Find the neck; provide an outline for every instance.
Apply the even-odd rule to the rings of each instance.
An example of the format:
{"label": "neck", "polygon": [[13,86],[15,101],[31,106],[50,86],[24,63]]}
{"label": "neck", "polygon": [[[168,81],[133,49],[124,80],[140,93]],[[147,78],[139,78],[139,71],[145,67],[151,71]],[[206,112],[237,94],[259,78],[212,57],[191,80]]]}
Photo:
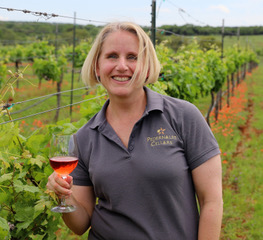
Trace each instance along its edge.
{"label": "neck", "polygon": [[118,117],[116,118],[122,119],[128,117],[141,117],[145,109],[147,100],[145,92],[143,88],[136,96],[133,95],[129,97],[122,98],[114,97],[110,97],[110,102],[107,111],[107,117],[113,118]]}

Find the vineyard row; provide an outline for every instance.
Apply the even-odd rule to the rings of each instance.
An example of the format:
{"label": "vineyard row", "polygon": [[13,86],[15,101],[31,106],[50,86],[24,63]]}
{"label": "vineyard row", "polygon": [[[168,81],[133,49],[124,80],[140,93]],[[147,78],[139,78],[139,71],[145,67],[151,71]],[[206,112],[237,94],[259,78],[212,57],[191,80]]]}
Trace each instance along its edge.
{"label": "vineyard row", "polygon": [[[239,73],[240,69],[246,69],[246,65],[250,63],[249,68],[258,61],[255,53],[249,49],[241,49],[236,46],[225,51],[225,56],[222,56],[222,51],[215,46],[211,45],[209,49],[202,49],[194,39],[190,45],[180,48],[176,53],[163,42],[156,46],[156,51],[162,67],[159,82],[153,87],[156,91],[167,94],[171,96],[187,100],[191,102],[201,97],[211,94],[211,105],[208,112],[207,117],[209,123],[209,114],[214,104],[214,94],[219,92],[226,80],[235,73]],[[35,73],[39,79],[39,84],[41,84],[42,79],[55,81],[57,86],[57,93],[61,92],[61,86],[63,78],[63,74],[67,71],[69,66],[72,66],[72,75],[76,69],[80,69],[91,46],[91,42],[87,41],[83,41],[73,49],[72,46],[64,46],[58,49],[51,45],[46,41],[39,41],[26,46],[17,45],[15,48],[5,47],[0,47],[0,58],[6,59],[0,63],[0,85],[4,86],[1,92],[1,101],[6,103],[3,94],[13,87],[10,83],[5,84],[5,80],[8,68],[6,64],[12,62],[16,65],[17,73],[19,73],[19,65],[23,61],[28,60],[30,55],[33,68]],[[19,86],[19,74],[16,80],[17,89]],[[58,111],[61,107],[58,101],[58,106],[54,110]],[[61,94],[56,94],[59,101]],[[71,107],[74,102],[70,102]],[[37,56],[43,56],[38,59]]]}

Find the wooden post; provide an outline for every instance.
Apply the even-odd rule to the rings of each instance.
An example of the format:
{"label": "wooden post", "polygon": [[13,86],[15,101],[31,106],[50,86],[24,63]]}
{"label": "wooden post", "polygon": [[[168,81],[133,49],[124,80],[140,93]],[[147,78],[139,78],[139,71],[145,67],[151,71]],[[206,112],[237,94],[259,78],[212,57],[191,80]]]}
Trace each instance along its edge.
{"label": "wooden post", "polygon": [[214,106],[214,92],[212,91],[210,92],[211,96],[211,103],[208,111],[206,116],[206,120],[209,126],[210,127],[211,127],[210,122],[210,113],[211,113]]}
{"label": "wooden post", "polygon": [[234,73],[231,74],[232,90],[232,96],[234,96],[235,80],[234,77]]}
{"label": "wooden post", "polygon": [[227,77],[227,107],[230,107],[230,78],[228,74]]}

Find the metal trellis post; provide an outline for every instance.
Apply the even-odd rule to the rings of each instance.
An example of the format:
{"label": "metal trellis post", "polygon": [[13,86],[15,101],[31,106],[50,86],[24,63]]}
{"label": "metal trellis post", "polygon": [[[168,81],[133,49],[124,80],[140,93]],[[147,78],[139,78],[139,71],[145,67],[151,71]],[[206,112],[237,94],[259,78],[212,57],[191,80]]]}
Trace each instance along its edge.
{"label": "metal trellis post", "polygon": [[[74,73],[75,57],[75,46],[76,42],[75,44],[76,39],[75,34],[76,36],[76,12],[74,12],[74,20],[73,37],[73,46],[72,63],[72,73],[71,86],[71,90],[73,90],[74,86]],[[73,91],[71,91],[70,108],[70,115],[72,121],[72,111],[73,95]]]}

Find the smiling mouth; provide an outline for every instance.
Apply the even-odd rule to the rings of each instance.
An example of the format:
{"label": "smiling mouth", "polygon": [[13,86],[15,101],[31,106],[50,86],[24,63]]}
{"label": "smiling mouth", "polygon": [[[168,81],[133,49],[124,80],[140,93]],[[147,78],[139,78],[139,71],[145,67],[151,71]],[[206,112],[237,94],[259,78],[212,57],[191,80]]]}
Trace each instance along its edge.
{"label": "smiling mouth", "polygon": [[131,78],[132,77],[116,77],[116,76],[112,78],[115,80],[121,82],[129,81]]}

